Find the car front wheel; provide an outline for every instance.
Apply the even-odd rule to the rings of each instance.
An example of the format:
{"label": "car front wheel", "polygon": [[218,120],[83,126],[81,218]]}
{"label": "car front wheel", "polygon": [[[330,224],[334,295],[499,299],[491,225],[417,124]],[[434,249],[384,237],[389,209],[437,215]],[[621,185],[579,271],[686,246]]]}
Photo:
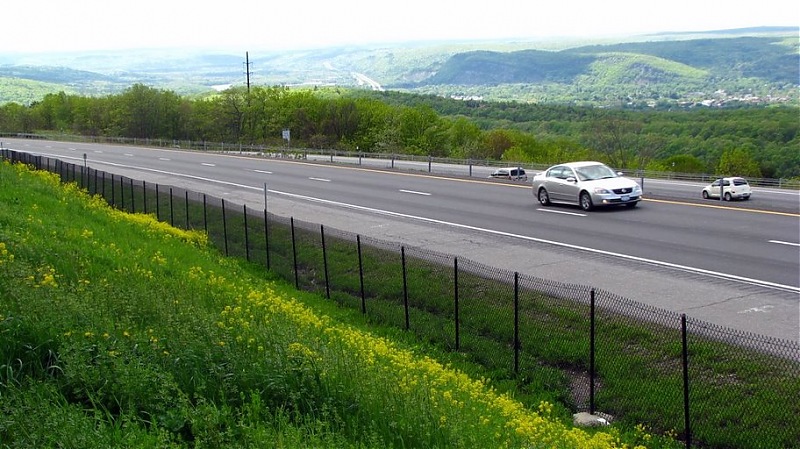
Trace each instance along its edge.
{"label": "car front wheel", "polygon": [[585,211],[589,211],[593,209],[593,205],[591,198],[591,197],[588,192],[582,192],[579,200],[581,208]]}
{"label": "car front wheel", "polygon": [[538,193],[538,199],[541,205],[546,206],[550,205],[550,201],[548,192],[543,188],[541,188]]}
{"label": "car front wheel", "polygon": [[708,199],[709,197],[709,196],[708,192],[704,190],[703,192],[702,190],[702,195],[703,199]]}

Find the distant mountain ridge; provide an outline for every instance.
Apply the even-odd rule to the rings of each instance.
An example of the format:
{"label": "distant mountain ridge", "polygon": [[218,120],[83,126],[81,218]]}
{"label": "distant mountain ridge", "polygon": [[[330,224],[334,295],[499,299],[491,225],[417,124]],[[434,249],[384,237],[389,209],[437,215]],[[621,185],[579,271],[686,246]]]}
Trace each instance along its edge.
{"label": "distant mountain ridge", "polygon": [[[718,100],[718,92],[725,92],[726,98],[764,102],[797,102],[800,79],[800,53],[798,46],[799,27],[766,27],[690,33],[666,33],[606,41],[571,41],[510,42],[504,41],[419,43],[390,46],[356,46],[284,52],[250,52],[250,83],[258,85],[296,85],[383,88],[426,94],[491,100],[600,105],[641,104],[686,104]],[[24,103],[61,90],[86,95],[116,94],[137,83],[172,90],[183,95],[208,95],[223,86],[243,86],[245,51],[240,55],[180,50],[139,50],[135,51],[21,55],[0,54],[0,104],[12,101]]]}
{"label": "distant mountain ridge", "polygon": [[646,55],[693,68],[707,71],[710,78],[730,78],[733,74],[740,78],[758,78],[769,82],[795,84],[800,83],[800,67],[797,49],[787,45],[780,45],[783,39],[764,37],[740,37],[742,38],[700,39],[677,41],[625,43],[610,45],[598,45],[575,48],[555,52],[549,51],[527,50],[508,52],[476,51],[457,54],[449,58],[436,74],[418,83],[424,85],[442,85],[455,84],[478,85],[494,85],[504,83],[573,83],[578,76],[591,73],[593,64],[602,63],[604,58],[609,54]]}

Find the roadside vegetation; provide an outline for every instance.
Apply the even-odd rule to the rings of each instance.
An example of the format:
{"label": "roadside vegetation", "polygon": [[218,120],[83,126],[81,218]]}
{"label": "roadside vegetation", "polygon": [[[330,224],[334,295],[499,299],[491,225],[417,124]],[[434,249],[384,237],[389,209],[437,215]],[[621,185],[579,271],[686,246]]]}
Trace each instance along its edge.
{"label": "roadside vegetation", "polygon": [[671,439],[650,434],[644,426],[625,429],[609,427],[594,431],[571,428],[569,414],[562,406],[544,400],[529,408],[492,384],[481,369],[412,339],[409,334],[367,324],[359,313],[340,308],[318,296],[297,291],[242,260],[225,258],[209,246],[205,234],[176,229],[143,214],[129,214],[109,208],[103,200],[80,192],[74,184],[61,185],[55,176],[2,162],[0,166],[0,418],[0,445],[7,447],[328,447],[332,448],[437,447],[545,447],[549,448],[678,447]]}
{"label": "roadside vegetation", "polygon": [[[503,161],[546,165],[571,160],[596,159],[622,170],[646,170],[788,179],[800,177],[800,124],[797,106],[733,106],[722,109],[702,108],[672,110],[606,109],[576,106],[459,100],[430,95],[338,89],[291,89],[284,87],[233,87],[209,97],[183,97],[174,92],[137,84],[117,95],[90,97],[63,93],[46,95],[42,100],[26,106],[10,102],[0,107],[0,133],[43,133],[57,138],[71,135],[223,143],[227,146],[262,145],[273,148],[311,148],[385,154],[404,154],[476,160]],[[288,141],[283,138],[285,129],[291,133]]]}

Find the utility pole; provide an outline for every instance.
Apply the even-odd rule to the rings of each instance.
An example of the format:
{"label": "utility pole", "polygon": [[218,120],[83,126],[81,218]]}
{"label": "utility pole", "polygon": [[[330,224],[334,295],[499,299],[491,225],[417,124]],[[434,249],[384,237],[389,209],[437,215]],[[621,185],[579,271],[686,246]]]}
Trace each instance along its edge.
{"label": "utility pole", "polygon": [[250,89],[250,67],[249,56],[249,52],[246,52],[246,58],[245,67],[246,79],[247,91],[249,97]]}
{"label": "utility pole", "polygon": [[252,143],[252,130],[254,125],[254,121],[252,117],[252,112],[250,106],[251,99],[250,90],[250,71],[249,52],[246,52],[245,70],[246,76],[246,84],[247,88],[246,101],[246,106],[245,123],[249,130],[250,138],[250,143]]}

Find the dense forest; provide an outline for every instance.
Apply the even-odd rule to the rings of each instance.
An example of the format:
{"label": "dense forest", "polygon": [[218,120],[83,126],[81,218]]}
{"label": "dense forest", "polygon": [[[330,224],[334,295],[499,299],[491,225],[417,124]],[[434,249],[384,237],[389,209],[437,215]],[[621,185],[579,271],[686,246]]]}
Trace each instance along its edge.
{"label": "dense forest", "polygon": [[215,95],[202,98],[183,97],[172,91],[135,84],[120,94],[97,97],[53,93],[29,105],[10,103],[0,106],[0,133],[54,132],[68,134],[273,145],[284,145],[282,130],[291,129],[291,146],[321,149],[336,149],[377,153],[395,153],[547,164],[585,158],[598,159],[618,169],[644,169],[690,173],[720,173],[769,178],[800,178],[800,116],[798,109],[790,106],[707,108],[668,110],[629,110],[506,102],[466,101],[407,93],[336,89],[292,89],[281,87],[230,88]]}

